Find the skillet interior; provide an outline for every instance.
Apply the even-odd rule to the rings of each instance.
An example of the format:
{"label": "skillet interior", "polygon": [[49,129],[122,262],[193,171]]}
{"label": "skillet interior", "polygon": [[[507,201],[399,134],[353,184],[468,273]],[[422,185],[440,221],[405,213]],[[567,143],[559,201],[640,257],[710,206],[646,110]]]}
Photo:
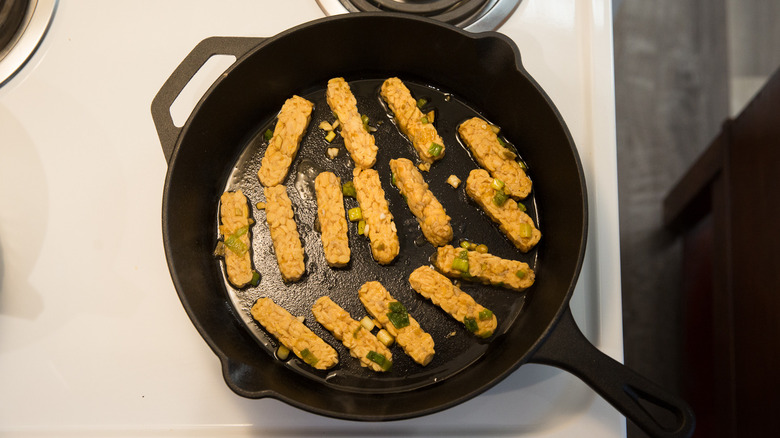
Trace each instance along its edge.
{"label": "skillet interior", "polygon": [[[184,127],[171,160],[164,193],[163,226],[166,253],[176,289],[195,326],[222,360],[226,381],[237,393],[250,397],[273,396],[320,414],[363,420],[406,418],[440,410],[483,392],[527,360],[565,308],[579,270],[585,243],[585,188],[579,162],[570,137],[554,106],[519,65],[519,56],[513,44],[498,34],[473,35],[426,20],[389,15],[358,14],[321,20],[287,31],[265,42],[236,63],[208,92]],[[532,168],[538,210],[543,213],[543,238],[538,248],[537,281],[519,317],[471,364],[439,383],[405,386],[390,379],[367,390],[353,391],[354,383],[305,378],[261,349],[226,294],[221,268],[210,254],[216,243],[216,205],[231,172],[248,143],[290,95],[316,93],[330,77],[344,76],[350,80],[393,76],[451,92],[483,111],[485,117],[501,126]],[[405,207],[396,201],[392,210],[401,229]],[[307,250],[311,267],[318,242],[309,238]],[[398,192],[385,184],[387,196],[398,201]],[[402,257],[409,253],[410,243],[402,243]],[[265,250],[269,245],[256,241],[256,251]],[[451,142],[445,162],[458,146]],[[458,209],[445,203],[454,219]],[[366,245],[352,238],[354,250]],[[425,174],[431,184],[444,182]],[[477,241],[487,240],[478,235],[466,236]],[[501,245],[488,242],[495,253]],[[268,283],[274,275],[266,274],[262,282]],[[387,285],[392,293],[399,293],[394,286]],[[320,264],[318,272],[329,269]]]}
{"label": "skillet interior", "polygon": [[[285,183],[294,206],[296,219],[307,254],[307,275],[299,282],[287,284],[281,281],[263,211],[254,210],[257,224],[253,229],[253,254],[255,263],[263,278],[259,286],[237,290],[225,282],[229,297],[247,326],[265,348],[272,354],[277,345],[252,319],[249,310],[258,297],[269,297],[295,315],[306,316],[308,326],[340,351],[341,363],[335,370],[317,371],[303,364],[297,359],[287,362],[289,366],[307,376],[347,390],[380,392],[409,390],[443,380],[477,360],[487,349],[490,342],[504,333],[520,312],[527,293],[463,282],[462,288],[497,315],[499,325],[493,337],[483,341],[469,334],[464,327],[411,289],[408,283],[409,274],[419,266],[428,265],[435,250],[423,237],[417,223],[397,189],[392,186],[389,160],[404,157],[418,162],[414,149],[393,124],[379,98],[379,89],[384,78],[362,80],[351,83],[352,92],[358,97],[358,107],[378,128],[374,134],[379,148],[376,165],[399,232],[402,252],[390,266],[382,266],[373,261],[367,238],[358,235],[354,223],[350,228],[352,260],[348,268],[330,269],[325,261],[316,224],[317,209],[312,180],[323,170],[333,171],[344,181],[351,181],[353,165],[340,137],[331,144],[325,141],[323,131],[317,127],[321,120],[333,121],[323,88],[304,96],[315,104],[312,121]],[[376,373],[359,366],[346,349],[314,320],[310,308],[318,297],[328,295],[358,320],[367,313],[358,299],[357,292],[362,282],[379,279],[395,298],[403,302],[425,330],[432,334],[436,343],[436,354],[433,361],[425,367],[415,364],[398,348],[393,349],[393,370],[388,373]],[[461,239],[487,244],[492,254],[524,261],[535,269],[536,251],[524,254],[515,249],[465,193],[465,181],[470,171],[477,167],[456,136],[457,125],[479,114],[456,97],[430,87],[407,83],[415,97],[429,100],[424,110],[434,110],[437,115],[434,123],[447,146],[446,157],[435,164],[424,176],[431,189],[451,216],[455,235],[452,244],[456,246]],[[262,133],[271,125],[263,123],[248,143],[228,181],[226,190],[242,190],[253,205],[265,199],[256,174],[267,145]],[[456,190],[445,182],[452,173],[464,181]],[[339,147],[341,155],[332,161],[325,154],[327,147]],[[523,202],[538,225],[532,195]],[[354,198],[346,198],[346,209],[359,206]]]}

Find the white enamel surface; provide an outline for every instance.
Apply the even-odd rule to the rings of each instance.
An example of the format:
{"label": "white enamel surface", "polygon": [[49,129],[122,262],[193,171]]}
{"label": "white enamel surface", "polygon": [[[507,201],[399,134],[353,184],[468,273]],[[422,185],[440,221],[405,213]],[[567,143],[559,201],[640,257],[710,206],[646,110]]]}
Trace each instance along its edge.
{"label": "white enamel surface", "polygon": [[[0,407],[0,436],[264,436],[361,435],[565,437],[624,437],[626,420],[575,377],[547,366],[525,365],[493,389],[475,399],[438,414],[399,422],[368,424],[321,418],[273,400],[247,400],[234,395],[222,380],[220,364],[189,321],[171,284],[161,242],[161,199],[166,166],[149,110],[152,99],[172,70],[199,41],[212,35],[267,36],[324,15],[315,1],[160,1],[112,2],[80,0],[60,2],[47,37],[22,71],[0,89]],[[568,123],[582,157],[589,189],[591,222],[586,262],[572,302],[576,320],[592,341],[612,357],[622,360],[611,14],[608,0],[524,0],[500,30],[518,43],[526,67],[546,90]]]}

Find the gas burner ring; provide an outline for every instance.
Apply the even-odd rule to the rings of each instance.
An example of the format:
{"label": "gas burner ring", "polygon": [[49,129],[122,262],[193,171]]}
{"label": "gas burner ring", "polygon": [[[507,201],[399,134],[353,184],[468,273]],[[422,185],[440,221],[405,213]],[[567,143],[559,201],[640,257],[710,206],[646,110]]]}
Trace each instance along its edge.
{"label": "gas burner ring", "polygon": [[[18,11],[22,10],[23,14],[14,16],[13,28],[4,39],[4,43],[0,50],[0,86],[4,85],[11,78],[23,67],[37,49],[48,30],[59,0],[20,0],[28,4],[16,5],[12,7]],[[0,0],[0,9],[6,10],[9,4]],[[0,21],[5,22],[6,17],[1,17]],[[11,22],[5,24],[11,25]]]}

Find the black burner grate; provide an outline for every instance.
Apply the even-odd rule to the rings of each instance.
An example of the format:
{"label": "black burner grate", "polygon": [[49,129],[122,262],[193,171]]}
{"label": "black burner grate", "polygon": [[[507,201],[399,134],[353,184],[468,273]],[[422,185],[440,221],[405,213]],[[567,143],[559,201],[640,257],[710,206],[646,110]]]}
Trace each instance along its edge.
{"label": "black burner grate", "polygon": [[455,25],[461,25],[478,16],[483,9],[487,6],[490,0],[339,0],[348,10],[367,11],[379,11],[407,13],[429,17],[444,22]]}
{"label": "black burner grate", "polygon": [[0,60],[6,51],[7,46],[11,45],[15,40],[21,28],[29,6],[29,0],[0,0]]}

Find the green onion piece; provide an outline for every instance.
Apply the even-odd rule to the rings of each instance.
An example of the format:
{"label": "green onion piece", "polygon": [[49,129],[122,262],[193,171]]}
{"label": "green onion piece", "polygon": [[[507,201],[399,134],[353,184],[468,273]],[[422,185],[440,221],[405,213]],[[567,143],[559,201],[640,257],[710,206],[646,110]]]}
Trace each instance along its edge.
{"label": "green onion piece", "polygon": [[529,238],[532,236],[533,232],[533,227],[530,225],[526,223],[521,223],[520,226],[519,231],[520,237],[525,238]]}
{"label": "green onion piece", "polygon": [[460,247],[466,249],[468,249],[470,247],[470,243],[466,240],[460,242]]}
{"label": "green onion piece", "polygon": [[319,359],[312,353],[311,353],[309,349],[305,349],[301,351],[301,357],[304,361],[306,363],[310,365],[310,366],[314,366],[318,361]]}
{"label": "green onion piece", "polygon": [[467,259],[459,258],[454,258],[452,264],[452,268],[463,273],[468,273],[469,271],[469,263]]}
{"label": "green onion piece", "polygon": [[395,327],[395,328],[400,329],[409,325],[409,317],[406,309],[401,302],[392,302],[388,305],[390,312],[387,313],[387,316],[390,321]]}
{"label": "green onion piece", "polygon": [[287,359],[289,356],[290,351],[287,347],[283,345],[279,345],[278,349],[277,347],[276,355],[278,359],[283,361]]}
{"label": "green onion piece", "polygon": [[420,121],[422,124],[426,124],[430,123],[427,117],[428,116],[425,116],[421,117]]}
{"label": "green onion piece", "polygon": [[335,131],[329,131],[327,135],[325,136],[325,140],[330,143],[336,136],[336,135]]}
{"label": "green onion piece", "polygon": [[501,207],[501,205],[502,207],[509,197],[503,190],[497,190],[493,198],[493,202],[495,205]]}
{"label": "green onion piece", "polygon": [[527,210],[526,206],[522,203],[521,202],[517,202],[518,209],[519,209],[524,212],[528,211]]}
{"label": "green onion piece", "polygon": [[368,132],[370,132],[368,122],[369,124],[369,117],[366,115],[361,115],[361,120],[363,124],[364,129]]}
{"label": "green onion piece", "polygon": [[388,309],[389,307],[390,312],[397,313],[406,313],[407,311],[405,307],[404,307],[402,303],[396,301],[388,304]]}
{"label": "green onion piece", "polygon": [[269,128],[264,133],[264,138],[266,141],[270,141],[272,139],[273,135],[273,131]]}
{"label": "green onion piece", "polygon": [[224,240],[224,244],[234,253],[238,255],[242,255],[248,251],[247,245],[243,243],[239,238],[248,232],[248,226],[245,226],[238,229],[227,238]]}
{"label": "green onion piece", "polygon": [[259,284],[261,277],[259,272],[255,271],[254,270],[252,274],[252,278],[250,281],[250,285],[252,286],[256,286]]}
{"label": "green onion piece", "polygon": [[499,133],[501,128],[499,126],[491,124],[492,125],[489,125],[491,130],[496,134],[498,134]]}
{"label": "green onion piece", "polygon": [[497,139],[501,146],[506,147],[507,145],[507,144],[501,137],[497,137]]}
{"label": "green onion piece", "polygon": [[443,149],[443,146],[438,144],[434,142],[435,143],[432,143],[428,151],[428,153],[432,156],[436,157],[440,155]]}
{"label": "green onion piece", "polygon": [[361,235],[365,234],[366,221],[364,220],[360,220],[358,223],[358,234]]}
{"label": "green onion piece", "polygon": [[479,244],[475,249],[478,253],[480,253],[484,254],[488,252],[488,249],[487,245],[483,244]]}
{"label": "green onion piece", "polygon": [[479,329],[476,319],[472,317],[465,317],[463,321],[466,327],[466,329],[473,333],[477,332]]}
{"label": "green onion piece", "polygon": [[521,160],[517,163],[520,165],[521,169],[526,170],[528,169],[528,167],[526,163],[524,161]]}
{"label": "green onion piece", "polygon": [[393,185],[397,187],[397,180],[395,172],[394,174],[393,172],[391,181]]}
{"label": "green onion piece", "polygon": [[353,334],[352,332],[353,338],[357,338],[360,331],[360,330],[364,328],[363,325],[358,325],[354,331],[353,330]]}
{"label": "green onion piece", "polygon": [[494,178],[491,183],[492,187],[496,190],[500,190],[504,188],[505,184],[502,180],[495,178]]}
{"label": "green onion piece", "polygon": [[492,311],[488,309],[483,309],[485,310],[480,311],[478,315],[479,319],[483,321],[492,319],[493,315]]}
{"label": "green onion piece", "polygon": [[342,195],[347,196],[355,198],[356,196],[356,190],[352,181],[348,181],[342,185]]}
{"label": "green onion piece", "polygon": [[468,250],[475,251],[477,247],[479,245],[473,242],[471,242],[470,241]]}
{"label": "green onion piece", "polygon": [[396,329],[400,329],[409,326],[410,322],[409,321],[409,317],[407,313],[399,313],[387,312],[387,316],[390,321]]}
{"label": "green onion piece", "polygon": [[416,103],[416,104],[418,108],[422,108],[424,106],[428,103],[427,99],[423,98],[419,98]]}
{"label": "green onion piece", "polygon": [[523,270],[517,270],[515,274],[519,279],[523,279],[526,275],[526,272]]}
{"label": "green onion piece", "polygon": [[465,250],[459,253],[457,257],[461,259],[468,260],[468,252],[469,251]]}
{"label": "green onion piece", "polygon": [[348,214],[349,220],[353,222],[362,220],[363,218],[362,211],[360,207],[357,207],[349,209]]}
{"label": "green onion piece", "polygon": [[385,356],[372,350],[366,356],[366,358],[379,365],[383,371],[387,371],[391,368],[392,362],[388,360]]}

